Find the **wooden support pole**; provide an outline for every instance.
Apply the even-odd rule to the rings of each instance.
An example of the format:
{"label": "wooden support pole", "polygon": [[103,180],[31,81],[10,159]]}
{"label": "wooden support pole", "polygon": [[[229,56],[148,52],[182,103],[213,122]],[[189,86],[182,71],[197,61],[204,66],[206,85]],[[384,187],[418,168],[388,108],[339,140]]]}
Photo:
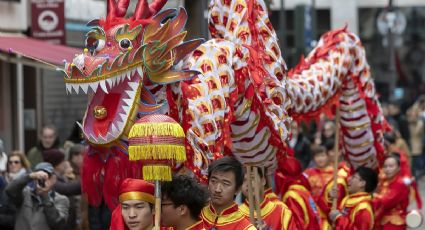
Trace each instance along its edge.
{"label": "wooden support pole", "polygon": [[256,224],[257,229],[262,230],[262,226],[261,207],[261,201],[260,186],[263,186],[261,182],[260,177],[258,171],[261,168],[257,167],[254,167],[255,170],[254,171],[254,194],[255,201],[254,202],[256,213],[257,215],[256,216],[257,226]]}
{"label": "wooden support pole", "polygon": [[252,178],[252,166],[247,165],[246,167],[247,169],[248,187],[248,199],[250,215],[250,222],[253,224],[255,224],[254,207],[254,200]]}
{"label": "wooden support pole", "polygon": [[[339,106],[336,107],[335,126],[335,134],[334,151],[333,168],[333,185],[332,189],[335,190],[338,188],[337,185],[337,181],[338,173],[337,175],[338,170],[339,156],[339,146],[340,126],[339,127],[340,120],[340,111]],[[332,209],[330,210],[335,210],[337,209],[338,191],[332,201]]]}

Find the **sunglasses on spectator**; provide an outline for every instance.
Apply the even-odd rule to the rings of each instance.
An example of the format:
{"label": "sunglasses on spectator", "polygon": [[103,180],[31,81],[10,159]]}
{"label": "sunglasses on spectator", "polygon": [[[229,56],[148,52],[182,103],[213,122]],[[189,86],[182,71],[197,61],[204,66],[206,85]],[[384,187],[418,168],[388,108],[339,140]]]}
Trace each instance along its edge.
{"label": "sunglasses on spectator", "polygon": [[18,161],[10,161],[7,163],[12,164],[19,164],[22,162]]}

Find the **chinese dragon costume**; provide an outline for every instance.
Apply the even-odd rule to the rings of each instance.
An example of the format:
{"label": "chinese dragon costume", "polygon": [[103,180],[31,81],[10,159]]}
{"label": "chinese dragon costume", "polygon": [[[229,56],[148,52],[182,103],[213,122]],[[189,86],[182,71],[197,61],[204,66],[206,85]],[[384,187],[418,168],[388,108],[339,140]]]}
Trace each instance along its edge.
{"label": "chinese dragon costume", "polygon": [[117,203],[118,185],[125,177],[139,177],[141,165],[128,159],[128,133],[135,121],[147,114],[161,113],[170,115],[182,125],[186,133],[187,161],[183,164],[202,180],[205,176],[209,162],[224,155],[233,155],[244,164],[265,167],[271,172],[276,168],[276,157],[286,155],[286,141],[290,136],[290,121],[313,118],[335,105],[340,106],[342,135],[341,148],[352,166],[365,165],[376,168],[383,153],[383,119],[363,47],[358,37],[344,29],[331,31],[323,35],[315,49],[293,69],[288,71],[278,45],[277,37],[269,19],[265,4],[262,0],[212,0],[209,6],[209,28],[212,39],[206,41],[199,39],[183,42],[186,35],[184,28],[188,16],[183,8],[161,10],[167,0],[156,0],[149,4],[146,0],[139,0],[133,15],[128,18],[124,17],[130,0],[108,0],[108,12],[105,19],[95,20],[89,23],[93,29],[87,33],[86,49],[64,67],[66,90],[70,93],[84,92],[90,97],[81,128],[90,147],[84,161],[82,177],[83,191],[88,194],[89,202],[96,205],[104,199],[112,209]]}

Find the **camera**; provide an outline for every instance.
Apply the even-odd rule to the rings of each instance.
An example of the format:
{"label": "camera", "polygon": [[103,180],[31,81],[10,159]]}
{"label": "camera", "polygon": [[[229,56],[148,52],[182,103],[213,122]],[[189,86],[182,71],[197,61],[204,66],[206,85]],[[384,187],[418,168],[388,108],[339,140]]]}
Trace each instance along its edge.
{"label": "camera", "polygon": [[45,186],[45,180],[40,179],[39,181],[38,179],[38,185],[42,188],[46,187]]}

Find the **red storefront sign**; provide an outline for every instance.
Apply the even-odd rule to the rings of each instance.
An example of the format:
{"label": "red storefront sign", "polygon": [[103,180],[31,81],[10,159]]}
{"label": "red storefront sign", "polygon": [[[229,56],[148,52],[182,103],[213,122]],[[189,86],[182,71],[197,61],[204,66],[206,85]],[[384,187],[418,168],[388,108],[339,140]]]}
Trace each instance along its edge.
{"label": "red storefront sign", "polygon": [[31,31],[32,37],[42,40],[48,41],[54,44],[65,44],[65,28],[64,5],[64,0],[31,0],[32,23],[32,27]]}

